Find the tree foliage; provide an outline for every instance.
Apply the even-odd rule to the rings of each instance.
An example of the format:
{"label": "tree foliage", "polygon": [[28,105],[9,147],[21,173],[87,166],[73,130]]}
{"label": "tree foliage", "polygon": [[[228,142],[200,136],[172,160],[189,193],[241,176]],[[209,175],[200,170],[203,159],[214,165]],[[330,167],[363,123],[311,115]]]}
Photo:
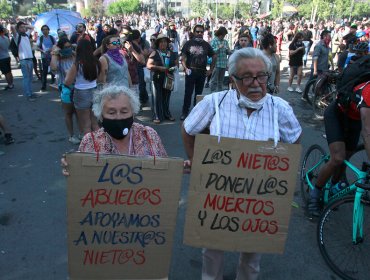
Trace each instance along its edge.
{"label": "tree foliage", "polygon": [[[368,0],[315,0],[310,1],[304,0],[290,0],[289,2],[298,9],[299,15],[304,17],[309,20],[317,7],[316,17],[315,18],[316,20],[345,18],[354,17],[360,17],[364,15],[368,15],[370,12],[370,6]],[[282,15],[282,11],[284,2],[283,0],[273,0],[273,6],[272,13],[273,17],[279,17]],[[353,9],[351,14],[351,7],[352,1],[354,1]]]}
{"label": "tree foliage", "polygon": [[133,13],[139,12],[140,6],[140,1],[138,0],[119,0],[119,1],[112,3],[108,6],[107,11],[110,15],[128,14]]}
{"label": "tree foliage", "polygon": [[45,1],[47,0],[37,0],[33,6],[31,10],[32,14],[36,14],[35,15],[51,10],[52,6]]}
{"label": "tree foliage", "polygon": [[6,0],[1,0],[0,3],[0,18],[4,19],[8,18],[12,16],[12,8],[10,4],[8,4]]}
{"label": "tree foliage", "polygon": [[198,0],[192,0],[190,3],[191,12],[191,16],[194,17],[202,17],[208,12],[208,8],[206,3],[204,2],[206,1]]}

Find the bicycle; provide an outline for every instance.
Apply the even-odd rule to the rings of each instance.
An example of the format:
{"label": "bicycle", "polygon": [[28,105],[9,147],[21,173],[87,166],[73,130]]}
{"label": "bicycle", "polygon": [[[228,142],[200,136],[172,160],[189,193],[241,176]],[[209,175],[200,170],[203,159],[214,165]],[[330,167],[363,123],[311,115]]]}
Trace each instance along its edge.
{"label": "bicycle", "polygon": [[312,106],[314,115],[316,119],[322,120],[324,116],[324,112],[331,102],[335,100],[337,92],[336,87],[336,82],[338,78],[340,73],[336,71],[327,71],[319,78],[318,78],[314,86],[314,93],[312,99]]}
{"label": "bicycle", "polygon": [[317,78],[312,78],[306,83],[302,97],[309,105],[312,105],[312,99],[313,101],[315,87],[317,80]]}
{"label": "bicycle", "polygon": [[[370,165],[365,162],[362,163],[361,170],[347,160],[343,163],[356,175],[356,179],[345,188],[334,194],[330,193],[330,183],[328,182],[324,188],[322,198],[323,204],[327,206],[320,217],[317,232],[317,238],[321,254],[327,264],[337,275],[346,280],[359,279],[368,279],[368,274],[370,270],[370,258],[367,253],[370,252],[370,197],[368,191],[370,191],[370,185],[360,184],[359,181],[363,183],[368,183],[370,178],[368,174],[370,170]],[[329,155],[326,155],[322,147],[318,145],[313,145],[308,150],[304,158],[301,171],[301,190],[304,201],[308,202],[308,191],[306,187],[311,188],[315,187],[312,181],[317,177],[317,172],[320,166],[329,160]],[[308,167],[308,161],[314,155],[319,156],[319,160],[312,166]],[[360,145],[354,155],[358,155],[364,151],[363,145]]]}

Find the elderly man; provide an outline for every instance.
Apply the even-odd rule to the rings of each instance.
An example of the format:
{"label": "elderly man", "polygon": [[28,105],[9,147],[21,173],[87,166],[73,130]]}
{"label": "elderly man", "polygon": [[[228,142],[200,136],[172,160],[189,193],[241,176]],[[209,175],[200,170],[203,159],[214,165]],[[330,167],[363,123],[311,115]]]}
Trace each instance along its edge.
{"label": "elderly man", "polygon": [[[228,65],[229,73],[233,80],[235,90],[217,92],[206,96],[191,112],[183,124],[182,133],[186,152],[189,158],[189,166],[193,157],[195,136],[209,126],[211,135],[216,135],[218,126],[222,137],[264,141],[275,139],[287,143],[298,143],[302,131],[301,127],[295,116],[291,107],[287,102],[280,98],[266,93],[268,80],[271,69],[271,62],[261,50],[250,48],[244,48],[237,51],[230,57]],[[223,266],[224,260],[223,251],[203,249],[203,258],[202,280],[223,280]],[[250,253],[241,253],[236,280],[257,279],[260,268],[261,254]],[[219,121],[218,125],[215,116],[215,98],[219,99]],[[278,126],[275,126],[275,117],[277,117]]]}

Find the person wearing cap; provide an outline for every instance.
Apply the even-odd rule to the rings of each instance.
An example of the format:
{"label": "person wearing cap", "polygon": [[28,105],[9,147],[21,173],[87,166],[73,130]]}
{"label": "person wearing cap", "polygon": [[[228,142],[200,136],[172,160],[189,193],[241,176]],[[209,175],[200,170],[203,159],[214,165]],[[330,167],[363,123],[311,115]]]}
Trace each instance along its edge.
{"label": "person wearing cap", "polygon": [[348,49],[349,49],[351,45],[355,44],[357,40],[356,34],[357,30],[357,26],[356,24],[352,24],[350,27],[350,30],[348,34],[343,37],[343,40],[345,40],[347,50]]}
{"label": "person wearing cap", "polygon": [[11,70],[11,59],[9,55],[9,51],[10,39],[9,40],[7,29],[0,25],[0,69],[2,73],[5,77],[7,84],[7,86],[3,89],[6,90],[12,89],[14,88],[12,71]]}
{"label": "person wearing cap", "polygon": [[164,34],[162,33],[157,36],[155,43],[156,50],[151,53],[147,63],[147,67],[152,73],[153,88],[152,97],[153,123],[158,124],[165,119],[171,121],[175,121],[175,119],[172,115],[170,111],[170,100],[171,90],[164,87],[165,79],[169,76],[173,78],[173,74],[176,69],[177,71],[178,59],[178,55],[174,52],[169,49],[170,39]]}
{"label": "person wearing cap", "polygon": [[[132,84],[131,85],[131,89],[135,91],[138,96],[140,96],[139,83],[139,77],[138,70],[139,64],[145,64],[145,59],[143,54],[141,50],[136,41],[140,38],[140,32],[137,30],[132,30],[131,33],[124,33],[128,35],[122,38],[123,43],[123,47],[121,50],[121,52],[124,56],[128,64],[128,68],[131,79]],[[123,33],[127,30],[123,27]]]}
{"label": "person wearing cap", "polygon": [[215,32],[215,36],[211,42],[211,46],[216,55],[216,64],[212,73],[210,85],[211,92],[222,91],[223,87],[223,82],[225,75],[227,65],[228,55],[230,54],[230,50],[228,42],[225,37],[228,33],[227,29],[222,26]]}

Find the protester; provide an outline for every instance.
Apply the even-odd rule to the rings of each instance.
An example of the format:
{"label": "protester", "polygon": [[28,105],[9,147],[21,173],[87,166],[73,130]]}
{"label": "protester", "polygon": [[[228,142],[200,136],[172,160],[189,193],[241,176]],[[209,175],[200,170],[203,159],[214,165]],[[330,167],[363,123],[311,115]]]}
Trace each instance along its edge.
{"label": "protester", "polygon": [[[56,42],[54,38],[55,37],[50,36],[49,34],[50,28],[46,25],[41,26],[41,30],[43,34],[38,38],[37,45],[38,50],[41,52],[42,68],[42,84],[41,91],[45,91],[46,89],[47,77],[49,70],[51,59],[51,52]],[[55,78],[54,74],[50,74],[52,75],[52,79],[51,83],[55,83]]]}
{"label": "protester", "polygon": [[78,44],[79,40],[83,40],[82,39],[89,41],[92,49],[95,50],[96,48],[96,44],[95,40],[86,30],[86,26],[84,23],[80,23],[76,26],[76,30],[72,35],[70,39],[71,43],[75,46]]}
{"label": "protester", "polygon": [[305,47],[304,55],[303,57],[303,61],[304,67],[306,67],[309,53],[311,47],[313,42],[312,39],[313,35],[311,31],[308,29],[308,25],[306,24],[304,24],[302,33],[303,37],[303,43]]}
{"label": "protester", "polygon": [[30,39],[31,30],[35,27],[28,25],[21,21],[20,21],[15,25],[17,26],[11,25],[13,37],[17,45],[20,64],[23,77],[22,81],[23,83],[23,94],[27,99],[29,101],[35,101],[38,96],[32,92],[33,68],[34,66],[33,59],[32,47]]}
{"label": "protester", "polygon": [[77,45],[75,62],[69,70],[65,79],[65,86],[70,87],[74,84],[74,91],[73,100],[77,115],[80,132],[84,135],[99,128],[96,120],[91,111],[92,106],[93,92],[97,86],[97,79],[101,69],[99,61],[93,56],[93,49],[90,41],[83,39],[79,40]]}
{"label": "protester", "polygon": [[[184,69],[185,75],[185,92],[183,106],[182,111],[181,120],[184,120],[189,113],[191,102],[192,96],[195,88],[194,104],[195,106],[196,96],[202,94],[205,81],[206,77],[212,74],[216,63],[216,55],[213,50],[209,43],[205,42],[203,39],[204,26],[200,25],[195,25],[193,31],[194,29],[194,38],[185,43],[183,47],[181,52],[182,56],[181,62]],[[206,70],[208,57],[212,57],[212,63],[209,71]]]}
{"label": "protester", "polygon": [[[125,87],[121,87],[114,85],[110,85],[95,93],[93,101],[93,111],[96,118],[101,125],[100,129],[89,133],[84,136],[79,147],[79,151],[84,152],[90,152],[104,154],[122,154],[136,156],[149,156],[168,157],[161,140],[158,134],[153,128],[134,122],[135,115],[138,114],[140,107],[138,96],[131,90]],[[62,171],[65,176],[69,176],[68,169],[68,165],[64,157],[61,160],[63,169]]]}
{"label": "protester", "polygon": [[[261,50],[250,48],[244,48],[233,53],[230,58],[228,64],[229,73],[233,80],[235,89],[211,94],[206,96],[191,112],[183,123],[182,132],[185,149],[189,160],[186,165],[191,166],[194,150],[195,135],[200,133],[209,126],[211,135],[218,135],[218,131],[221,137],[244,139],[260,141],[277,140],[288,143],[298,143],[302,130],[289,104],[281,98],[273,96],[267,93],[267,87],[268,75],[271,70],[271,63]],[[203,248],[203,257],[202,280],[216,280],[223,279],[224,251]],[[236,279],[247,279],[252,280],[257,279],[260,269],[261,254],[244,252],[240,256]],[[215,99],[217,95],[218,105],[217,112],[215,106]],[[253,124],[249,130],[246,126],[246,122]],[[218,112],[219,116],[214,116]]]}
{"label": "protester", "polygon": [[9,51],[10,39],[9,40],[7,29],[0,25],[0,69],[2,73],[5,77],[7,84],[7,86],[3,89],[5,90],[9,90],[14,88],[12,71],[11,70],[11,59],[9,55]]}
{"label": "protester", "polygon": [[128,71],[128,65],[125,58],[120,52],[121,41],[119,37],[115,35],[111,35],[104,38],[102,44],[102,50],[103,54],[99,60],[101,65],[101,69],[99,77],[98,82],[102,84],[115,84],[119,86],[123,86],[128,87],[131,85],[131,80],[130,75]]}
{"label": "protester", "polygon": [[172,121],[175,121],[175,119],[172,115],[169,108],[170,106],[170,98],[172,89],[165,88],[165,80],[171,78],[174,83],[174,71],[177,70],[178,61],[178,57],[176,53],[169,50],[169,45],[170,41],[168,37],[163,34],[159,34],[157,37],[155,42],[156,50],[151,53],[147,64],[147,68],[152,71],[152,73],[154,88],[152,95],[153,123],[158,124],[165,119]]}
{"label": "protester", "polygon": [[258,40],[258,33],[259,27],[258,29],[257,23],[255,20],[250,28],[250,32],[253,43],[253,48],[257,48]]}
{"label": "protester", "polygon": [[305,47],[303,43],[303,34],[299,32],[297,33],[296,33],[292,41],[289,46],[289,59],[290,73],[287,90],[292,93],[294,90],[292,86],[293,80],[296,73],[297,75],[297,85],[295,91],[299,93],[302,93],[302,89],[300,87],[301,82],[303,74],[302,71],[303,62],[303,58],[305,51]]}
{"label": "protester", "polygon": [[239,35],[238,41],[235,46],[235,49],[233,50],[237,50],[248,47],[253,47],[253,43],[249,34],[249,32],[244,32]]}
{"label": "protester", "polygon": [[311,75],[315,76],[320,75],[325,71],[329,70],[329,57],[331,37],[330,31],[326,30],[324,30],[320,35],[321,40],[316,44],[312,57],[311,74]]}
{"label": "protester", "polygon": [[276,38],[271,34],[266,34],[262,40],[261,41],[261,46],[264,53],[270,60],[271,64],[272,67],[270,76],[269,76],[267,88],[269,93],[274,94],[275,94],[279,93],[280,83],[280,59],[278,55],[276,53],[277,49],[277,45]]}
{"label": "protester", "polygon": [[123,32],[125,32],[126,36],[122,38],[123,46],[121,50],[122,55],[124,56],[128,64],[128,68],[131,79],[131,83],[130,88],[136,92],[137,96],[141,95],[140,94],[139,85],[139,76],[138,71],[139,63],[145,64],[145,59],[142,53],[140,48],[134,40],[140,37],[140,33],[133,38],[133,31],[127,34],[125,26],[123,28]]}
{"label": "protester", "polygon": [[61,38],[51,52],[52,56],[50,64],[51,71],[57,75],[58,79],[58,88],[61,95],[61,100],[62,106],[64,113],[64,117],[67,130],[69,134],[68,141],[74,144],[80,144],[80,139],[74,135],[73,122],[73,116],[76,112],[72,99],[73,85],[69,88],[65,88],[63,84],[65,80],[67,73],[72,66],[75,60],[75,58],[70,41],[66,38]]}
{"label": "protester", "polygon": [[216,55],[216,63],[211,77],[210,86],[211,92],[220,91],[223,89],[223,83],[225,75],[227,64],[228,56],[230,53],[230,49],[227,40],[225,40],[225,36],[229,33],[225,27],[220,27],[215,33],[215,38],[211,42],[211,46],[213,50]]}

